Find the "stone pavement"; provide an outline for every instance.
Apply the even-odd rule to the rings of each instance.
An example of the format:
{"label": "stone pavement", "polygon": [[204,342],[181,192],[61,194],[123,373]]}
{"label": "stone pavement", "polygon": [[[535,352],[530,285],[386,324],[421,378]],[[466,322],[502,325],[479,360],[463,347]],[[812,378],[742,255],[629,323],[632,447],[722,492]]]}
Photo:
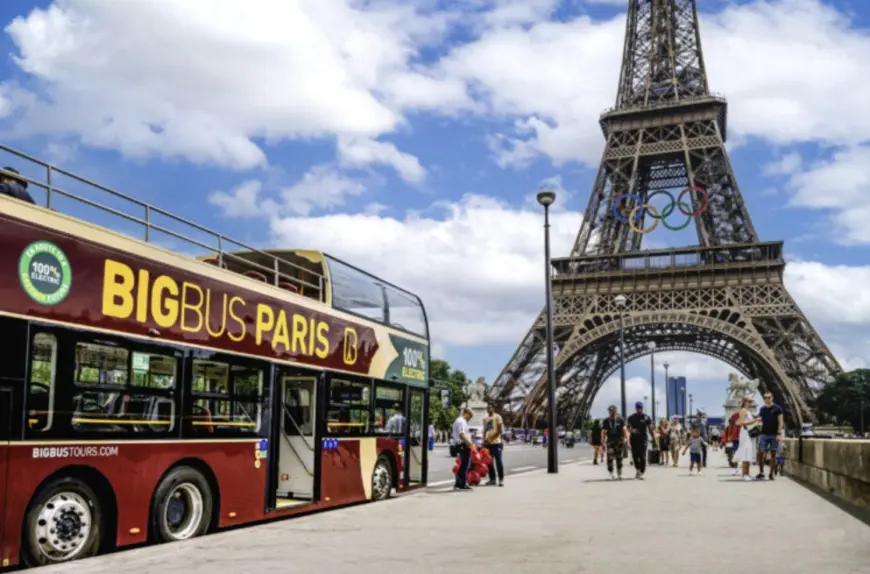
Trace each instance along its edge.
{"label": "stone pavement", "polygon": [[870,573],[870,528],[788,478],[747,484],[733,479],[721,455],[710,453],[710,466],[703,477],[688,477],[686,468],[652,467],[645,481],[608,482],[604,468],[584,463],[563,465],[558,476],[539,471],[512,477],[504,488],[479,488],[472,492],[453,492],[443,488],[405,496],[383,503],[369,504],[212,535],[182,543],[143,548],[38,571],[81,574],[154,573],[161,574],[299,572],[326,574],[440,573],[493,572],[498,574],[640,572],[647,574],[731,574],[742,571],[771,574]]}

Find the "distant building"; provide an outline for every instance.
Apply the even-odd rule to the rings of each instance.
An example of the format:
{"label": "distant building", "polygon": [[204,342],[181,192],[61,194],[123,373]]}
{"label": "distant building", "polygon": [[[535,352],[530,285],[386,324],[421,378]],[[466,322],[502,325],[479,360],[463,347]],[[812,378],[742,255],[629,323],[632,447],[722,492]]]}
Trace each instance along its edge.
{"label": "distant building", "polygon": [[668,418],[675,416],[685,417],[688,411],[687,396],[687,385],[685,377],[669,377],[667,384],[667,392]]}

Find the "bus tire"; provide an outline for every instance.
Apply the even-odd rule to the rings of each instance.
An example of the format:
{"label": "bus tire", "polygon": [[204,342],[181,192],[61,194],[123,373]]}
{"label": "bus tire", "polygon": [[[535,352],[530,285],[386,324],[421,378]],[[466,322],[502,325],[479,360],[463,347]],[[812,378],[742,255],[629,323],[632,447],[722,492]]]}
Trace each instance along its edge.
{"label": "bus tire", "polygon": [[87,483],[75,477],[60,477],[44,485],[32,499],[24,521],[22,557],[26,565],[33,567],[60,563],[96,555],[100,549],[102,512],[97,495]]}
{"label": "bus tire", "polygon": [[154,539],[160,543],[189,539],[205,534],[208,530],[211,523],[213,508],[213,495],[206,479],[199,471],[187,466],[179,466],[169,471],[159,484],[152,499],[151,517],[152,521],[151,527]]}
{"label": "bus tire", "polygon": [[393,472],[391,463],[385,456],[381,455],[378,458],[372,473],[372,477],[371,500],[376,501],[389,499],[392,493],[393,481]]}

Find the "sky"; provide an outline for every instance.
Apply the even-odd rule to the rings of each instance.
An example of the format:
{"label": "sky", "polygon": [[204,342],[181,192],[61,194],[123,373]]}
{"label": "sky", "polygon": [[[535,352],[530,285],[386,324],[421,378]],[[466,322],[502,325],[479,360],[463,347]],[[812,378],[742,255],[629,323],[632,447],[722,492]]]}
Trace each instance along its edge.
{"label": "sky", "polygon": [[[544,184],[559,192],[552,216],[554,256],[566,255],[579,228],[604,143],[596,118],[614,103],[624,32],[624,0],[125,0],[4,0],[0,5],[0,142],[258,247],[312,248],[333,254],[420,295],[428,308],[434,354],[474,378],[495,379],[543,305],[542,215],[533,195]],[[870,4],[863,0],[699,0],[702,41],[711,90],[729,98],[729,151],[740,188],[761,239],[786,241],[786,286],[846,369],[865,366],[870,332],[870,204],[862,202],[870,190]],[[659,397],[663,397],[665,361],[671,375],[685,375],[696,405],[713,415],[721,411],[730,366],[700,355],[669,353],[655,356]],[[650,393],[649,357],[628,365],[628,400],[639,400]],[[660,229],[647,236],[645,248],[693,244],[693,236]],[[605,384],[592,409],[596,416],[619,397],[617,378]],[[27,175],[42,177],[34,166],[8,158]],[[86,189],[68,178],[54,184],[85,194]],[[166,238],[163,245],[187,253],[191,248]]]}

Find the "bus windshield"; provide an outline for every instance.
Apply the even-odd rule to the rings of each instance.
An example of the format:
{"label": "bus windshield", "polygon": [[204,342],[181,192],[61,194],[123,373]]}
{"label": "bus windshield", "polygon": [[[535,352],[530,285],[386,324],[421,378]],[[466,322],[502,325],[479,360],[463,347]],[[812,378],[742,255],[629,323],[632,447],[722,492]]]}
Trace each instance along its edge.
{"label": "bus windshield", "polygon": [[332,294],[331,301],[334,308],[349,312],[386,325],[423,337],[428,338],[427,320],[421,300],[415,295],[392,285],[378,278],[328,255],[324,255],[328,268]]}

